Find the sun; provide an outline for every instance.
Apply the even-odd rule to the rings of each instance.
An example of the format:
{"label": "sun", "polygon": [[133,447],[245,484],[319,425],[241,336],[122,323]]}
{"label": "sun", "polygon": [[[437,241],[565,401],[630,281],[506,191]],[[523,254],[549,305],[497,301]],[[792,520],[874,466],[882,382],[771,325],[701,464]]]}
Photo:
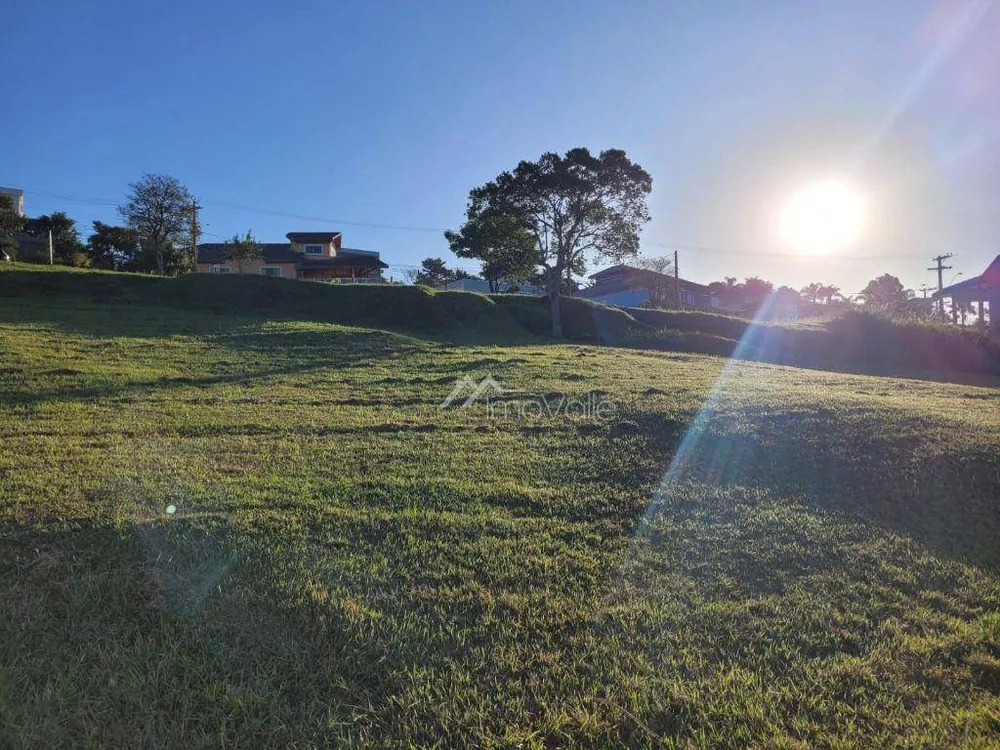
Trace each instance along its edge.
{"label": "sun", "polygon": [[865,206],[861,194],[850,185],[842,182],[829,181],[817,183],[804,188],[792,196],[783,209],[780,219],[780,230],[783,240],[798,252],[810,254],[823,254],[843,249],[858,240],[864,228],[865,218]]}

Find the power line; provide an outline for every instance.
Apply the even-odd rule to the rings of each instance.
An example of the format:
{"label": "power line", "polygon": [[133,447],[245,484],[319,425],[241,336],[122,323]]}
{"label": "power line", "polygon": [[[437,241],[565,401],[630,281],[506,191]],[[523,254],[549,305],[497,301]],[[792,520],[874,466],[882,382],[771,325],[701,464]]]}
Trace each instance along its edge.
{"label": "power line", "polygon": [[[209,199],[204,199],[204,204],[252,213],[268,215],[326,224],[396,231],[442,234],[446,229],[438,227],[403,225],[389,223],[356,221],[300,214],[239,203]],[[704,254],[714,254],[750,257],[764,257],[801,260],[816,256],[808,256],[800,254],[725,248],[683,243],[648,240],[641,242],[641,246],[661,248],[672,251],[683,251]],[[98,198],[89,198],[65,196],[41,191],[25,190],[25,193],[78,203],[94,205],[117,206],[116,202]],[[899,254],[895,255],[866,255],[838,256],[841,260],[862,261],[886,260],[890,261],[917,260],[924,256],[912,254]],[[207,232],[202,232],[206,235],[218,237],[223,236]]]}
{"label": "power line", "polygon": [[308,221],[358,227],[390,230],[435,233],[442,233],[447,230],[442,228],[399,225],[383,223],[351,221],[326,217],[310,216],[242,204],[213,200],[206,200],[205,203],[247,212],[265,214]]}
{"label": "power line", "polygon": [[105,200],[106,199],[74,197],[33,190],[22,190],[25,194],[38,196],[52,198],[69,202],[76,203],[98,205],[115,206],[119,205],[117,202]]}

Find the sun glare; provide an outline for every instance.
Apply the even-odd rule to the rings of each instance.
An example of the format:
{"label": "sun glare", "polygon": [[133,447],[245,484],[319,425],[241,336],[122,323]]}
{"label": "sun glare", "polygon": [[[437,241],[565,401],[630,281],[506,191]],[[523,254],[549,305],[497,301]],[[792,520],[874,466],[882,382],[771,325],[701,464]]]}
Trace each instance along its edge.
{"label": "sun glare", "polygon": [[781,214],[780,229],[783,240],[798,252],[813,254],[822,254],[840,250],[856,241],[862,233],[865,216],[864,203],[859,193],[849,185],[837,182],[823,182],[806,187],[791,197]]}

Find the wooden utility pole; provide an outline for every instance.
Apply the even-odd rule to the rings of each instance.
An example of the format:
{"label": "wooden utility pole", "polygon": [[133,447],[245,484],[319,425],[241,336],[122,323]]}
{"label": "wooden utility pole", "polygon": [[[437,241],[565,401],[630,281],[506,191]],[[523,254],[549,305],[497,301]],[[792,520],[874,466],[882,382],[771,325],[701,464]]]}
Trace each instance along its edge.
{"label": "wooden utility pole", "polygon": [[190,207],[191,212],[190,231],[190,238],[192,258],[192,272],[197,272],[197,245],[200,229],[198,222],[198,212],[201,207],[194,199]]}
{"label": "wooden utility pole", "polygon": [[681,294],[679,284],[678,250],[674,250],[674,267],[675,289],[675,303],[677,309],[681,309]]}
{"label": "wooden utility pole", "polygon": [[934,288],[927,285],[928,284],[924,284],[918,289],[922,294],[922,298],[926,299],[928,292]]}
{"label": "wooden utility pole", "polygon": [[[932,260],[937,265],[926,270],[937,272],[938,282],[938,292],[940,293],[943,289],[943,271],[952,269],[952,267],[943,265],[944,261],[952,257],[952,253],[935,256]],[[942,296],[938,301],[940,315],[944,318],[944,301]]]}
{"label": "wooden utility pole", "polygon": [[54,261],[54,257],[53,238],[52,231],[50,228],[48,231],[48,245],[49,265],[53,265]]}

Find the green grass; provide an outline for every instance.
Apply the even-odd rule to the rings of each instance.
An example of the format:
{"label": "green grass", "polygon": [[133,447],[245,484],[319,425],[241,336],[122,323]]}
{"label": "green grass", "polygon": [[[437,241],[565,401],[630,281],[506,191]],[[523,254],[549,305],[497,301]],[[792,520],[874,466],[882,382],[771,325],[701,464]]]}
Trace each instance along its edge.
{"label": "green grass", "polygon": [[[1000,393],[990,388],[807,370],[676,352],[640,351],[533,339],[480,346],[459,327],[443,336],[167,307],[95,293],[36,296],[22,284],[0,300],[0,747],[630,746],[635,747],[994,747],[1000,728]],[[611,422],[580,416],[496,417],[484,405],[439,409],[458,377],[488,373],[523,395],[600,397],[618,408]]]}

